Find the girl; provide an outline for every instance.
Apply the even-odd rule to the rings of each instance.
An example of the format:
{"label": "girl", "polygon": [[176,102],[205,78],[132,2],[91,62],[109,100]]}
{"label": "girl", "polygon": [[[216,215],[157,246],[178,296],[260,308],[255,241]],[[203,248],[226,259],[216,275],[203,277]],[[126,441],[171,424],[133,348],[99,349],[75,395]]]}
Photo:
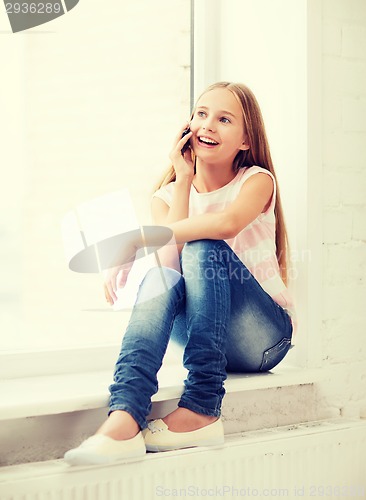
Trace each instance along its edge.
{"label": "girl", "polygon": [[[199,97],[189,124],[190,132],[183,137],[181,128],[170,156],[172,167],[153,196],[152,211],[154,222],[171,230],[177,243],[180,254],[181,273],[169,266],[150,269],[142,282],[123,341],[110,391],[110,412],[107,420],[94,435],[77,448],[66,453],[65,460],[72,464],[98,463],[145,455],[145,451],[161,451],[203,445],[223,444],[224,436],[220,415],[226,372],[261,372],[270,370],[282,360],[290,348],[293,331],[294,310],[286,285],[286,258],[287,240],[280,198],[260,109],[252,92],[245,85],[221,82],[211,86]],[[151,398],[158,388],[156,375],[160,367],[170,338],[184,347],[183,362],[188,374],[178,408],[164,418],[147,423],[146,419],[151,409]],[[110,270],[105,280],[106,299],[112,304],[116,299],[117,273],[122,270],[120,283],[124,283],[131,264]],[[155,291],[162,274],[166,288],[161,294]]]}

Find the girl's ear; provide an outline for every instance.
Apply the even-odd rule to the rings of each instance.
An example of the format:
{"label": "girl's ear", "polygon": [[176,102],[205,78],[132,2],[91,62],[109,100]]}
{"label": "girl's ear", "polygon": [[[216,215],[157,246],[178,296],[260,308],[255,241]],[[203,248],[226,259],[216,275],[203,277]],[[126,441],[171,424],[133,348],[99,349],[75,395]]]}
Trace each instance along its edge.
{"label": "girl's ear", "polygon": [[247,143],[246,145],[246,141],[243,141],[242,145],[238,148],[241,150],[249,150],[250,148],[250,147]]}
{"label": "girl's ear", "polygon": [[246,134],[244,134],[244,138],[242,143],[239,149],[245,151],[245,150],[249,150],[250,148],[248,137],[248,135]]}

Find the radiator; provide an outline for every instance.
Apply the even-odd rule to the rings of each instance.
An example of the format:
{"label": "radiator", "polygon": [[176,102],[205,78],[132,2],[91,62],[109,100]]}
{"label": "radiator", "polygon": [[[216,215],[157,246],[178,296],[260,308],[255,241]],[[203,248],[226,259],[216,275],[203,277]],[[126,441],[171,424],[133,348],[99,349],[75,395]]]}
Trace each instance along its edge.
{"label": "radiator", "polygon": [[143,460],[134,461],[106,466],[70,467],[60,460],[0,468],[0,500],[146,500],[162,498],[245,498],[249,497],[264,498],[307,498],[312,499],[321,497],[347,499],[366,498],[366,422],[362,420],[332,421],[322,421],[238,434],[227,436],[224,446],[209,448],[198,448],[145,455]]}

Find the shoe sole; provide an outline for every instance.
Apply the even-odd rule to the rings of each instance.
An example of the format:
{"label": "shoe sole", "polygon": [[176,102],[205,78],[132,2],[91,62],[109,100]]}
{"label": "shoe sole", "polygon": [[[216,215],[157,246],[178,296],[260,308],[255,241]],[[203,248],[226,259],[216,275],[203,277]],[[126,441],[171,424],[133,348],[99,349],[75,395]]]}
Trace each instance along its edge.
{"label": "shoe sole", "polygon": [[81,451],[75,452],[70,451],[65,453],[64,459],[67,464],[76,466],[81,465],[99,465],[127,461],[131,459],[142,458],[147,454],[145,450],[131,454],[122,456],[113,456],[101,455],[89,453],[82,453]]}
{"label": "shoe sole", "polygon": [[209,440],[203,440],[198,442],[192,443],[187,443],[180,445],[178,443],[174,445],[154,445],[146,443],[145,444],[147,452],[155,452],[170,451],[189,448],[211,446],[220,445],[224,444],[224,437],[219,439],[217,438]]}

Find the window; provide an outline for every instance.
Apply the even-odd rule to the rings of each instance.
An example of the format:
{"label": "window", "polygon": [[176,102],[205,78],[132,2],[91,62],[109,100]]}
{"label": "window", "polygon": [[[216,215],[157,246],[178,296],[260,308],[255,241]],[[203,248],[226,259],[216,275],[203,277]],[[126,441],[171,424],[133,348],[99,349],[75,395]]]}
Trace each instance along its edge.
{"label": "window", "polygon": [[149,202],[153,187],[169,163],[168,155],[176,132],[190,112],[190,1],[139,0],[116,2],[111,7],[96,1],[82,2],[67,15],[23,34],[3,36],[1,51],[3,68],[1,169],[2,177],[0,224],[1,251],[0,314],[1,350],[54,349],[119,343],[128,312],[112,313],[105,301],[100,275],[82,275],[68,271],[61,235],[61,222],[64,214],[80,203],[110,192],[125,188],[130,191],[141,224],[149,222]]}
{"label": "window", "polygon": [[[107,313],[99,275],[78,275],[67,270],[60,235],[60,223],[64,213],[82,202],[127,186],[131,194],[141,223],[147,223],[151,188],[168,162],[168,155],[175,131],[190,114],[190,91],[192,81],[194,99],[209,84],[220,79],[246,82],[257,96],[263,112],[284,203],[297,277],[294,291],[300,322],[298,345],[293,360],[303,366],[317,366],[321,311],[319,282],[321,255],[321,225],[319,219],[321,201],[320,164],[320,122],[316,114],[320,106],[320,6],[318,0],[198,0],[157,1],[140,0],[115,4],[113,13],[101,9],[99,2],[80,3],[71,13],[55,21],[55,33],[40,32],[33,35],[6,39],[0,50],[4,67],[2,177],[0,228],[2,258],[0,262],[2,278],[0,286],[2,349],[57,349],[72,347],[83,349],[101,345],[118,346],[129,313]],[[190,46],[194,33],[194,64],[191,69]],[[194,30],[191,34],[191,3],[193,7]]]}

